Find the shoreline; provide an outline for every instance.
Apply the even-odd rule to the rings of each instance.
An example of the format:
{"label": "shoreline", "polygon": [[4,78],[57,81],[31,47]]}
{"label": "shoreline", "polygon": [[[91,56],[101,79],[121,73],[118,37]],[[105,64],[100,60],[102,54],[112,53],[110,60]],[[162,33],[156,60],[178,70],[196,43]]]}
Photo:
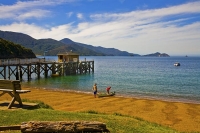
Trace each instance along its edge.
{"label": "shoreline", "polygon": [[[32,92],[23,94],[21,96],[22,99],[37,100],[42,101],[52,107],[56,110],[66,111],[81,112],[92,110],[101,113],[110,114],[114,114],[116,113],[143,119],[144,120],[155,123],[175,129],[182,132],[200,132],[200,104],[177,102],[164,101],[155,99],[134,98],[132,97],[121,97],[117,96],[100,98],[94,98],[93,93],[86,93],[74,91],[56,89],[40,88],[33,87],[31,88],[22,88],[25,90],[29,89]],[[0,100],[5,100],[5,99],[9,100],[12,98],[8,95],[3,95],[5,96],[0,97]]]}
{"label": "shoreline", "polygon": [[[167,98],[163,96],[156,97],[154,96],[148,96],[133,94],[129,95],[125,94],[120,94],[116,92],[116,93],[115,97],[128,98],[140,99],[151,100],[155,100],[169,102],[185,103],[194,104],[200,104],[200,101],[197,101],[185,99],[181,98],[181,99],[170,97]],[[86,91],[72,90],[68,89],[52,88],[35,87],[34,88],[35,90],[36,88],[39,89],[50,90],[55,91],[70,92],[78,93],[89,94],[93,95],[92,89],[91,92]],[[31,88],[29,87],[22,87],[25,88]]]}

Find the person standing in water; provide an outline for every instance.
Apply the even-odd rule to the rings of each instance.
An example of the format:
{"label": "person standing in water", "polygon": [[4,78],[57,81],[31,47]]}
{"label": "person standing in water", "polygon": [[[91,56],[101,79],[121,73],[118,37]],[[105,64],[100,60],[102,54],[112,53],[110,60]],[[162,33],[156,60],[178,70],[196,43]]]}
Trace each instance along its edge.
{"label": "person standing in water", "polygon": [[97,84],[95,83],[93,87],[94,96],[96,99],[97,91]]}

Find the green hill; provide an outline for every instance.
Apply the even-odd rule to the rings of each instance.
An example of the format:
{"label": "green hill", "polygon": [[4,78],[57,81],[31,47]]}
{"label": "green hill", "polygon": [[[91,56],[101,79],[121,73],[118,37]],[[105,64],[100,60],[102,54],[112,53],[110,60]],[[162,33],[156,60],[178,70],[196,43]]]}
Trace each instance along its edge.
{"label": "green hill", "polygon": [[1,38],[0,39],[0,59],[18,58],[36,58],[35,54],[33,53],[31,49],[26,49],[28,48],[22,47],[22,46],[18,44],[14,44],[13,42],[8,41]]}
{"label": "green hill", "polygon": [[35,54],[42,55],[44,54],[44,51],[49,51],[45,53],[47,54],[45,55],[56,55],[59,53],[68,52],[72,50],[72,51],[77,53],[83,56],[85,55],[89,56],[105,56],[109,55],[116,56],[126,56],[135,55],[139,56],[137,54],[129,53],[125,51],[121,51],[117,49],[113,48],[109,48],[97,47],[94,46],[81,43],[75,42],[67,38],[65,38],[59,41],[50,38],[46,39],[38,39],[38,40],[33,38],[28,35],[20,33],[15,32],[1,31],[0,32],[0,38],[11,41],[15,43],[20,44],[25,47],[28,48],[32,49],[32,50]]}
{"label": "green hill", "polygon": [[[129,55],[140,56],[137,54],[129,53],[125,51],[121,51],[117,49],[113,48],[109,48],[99,47],[101,46],[97,47],[90,45],[85,44],[76,42],[74,42],[71,40],[67,38],[63,38],[65,39],[59,40],[62,42],[66,44],[66,45],[70,45],[74,47],[75,47],[80,50],[83,49],[85,55],[90,55],[94,53],[96,53],[96,55],[105,56],[131,56]],[[88,51],[89,50],[91,51]]]}

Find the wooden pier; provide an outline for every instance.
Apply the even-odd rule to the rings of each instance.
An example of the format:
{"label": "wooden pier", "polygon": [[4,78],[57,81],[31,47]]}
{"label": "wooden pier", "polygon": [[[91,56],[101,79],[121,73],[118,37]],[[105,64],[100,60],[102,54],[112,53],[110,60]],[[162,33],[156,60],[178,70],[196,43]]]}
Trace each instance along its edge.
{"label": "wooden pier", "polygon": [[84,61],[72,62],[74,61],[68,62],[59,62],[55,61],[45,60],[45,58],[34,58],[32,59],[16,59],[4,60],[0,60],[0,80],[1,78],[6,79],[10,79],[14,77],[17,80],[23,80],[25,77],[28,81],[30,80],[34,77],[40,79],[38,78],[44,77],[46,78],[52,76],[62,76],[76,74],[84,74],[94,72],[94,61]]}

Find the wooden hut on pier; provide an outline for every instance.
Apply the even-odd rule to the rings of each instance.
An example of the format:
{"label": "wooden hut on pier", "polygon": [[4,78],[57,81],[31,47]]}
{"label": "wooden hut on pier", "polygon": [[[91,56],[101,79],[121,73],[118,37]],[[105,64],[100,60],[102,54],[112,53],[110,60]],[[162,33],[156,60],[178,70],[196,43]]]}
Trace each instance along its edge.
{"label": "wooden hut on pier", "polygon": [[56,54],[58,55],[58,62],[79,62],[79,54],[75,53],[74,53],[71,51],[69,52]]}

